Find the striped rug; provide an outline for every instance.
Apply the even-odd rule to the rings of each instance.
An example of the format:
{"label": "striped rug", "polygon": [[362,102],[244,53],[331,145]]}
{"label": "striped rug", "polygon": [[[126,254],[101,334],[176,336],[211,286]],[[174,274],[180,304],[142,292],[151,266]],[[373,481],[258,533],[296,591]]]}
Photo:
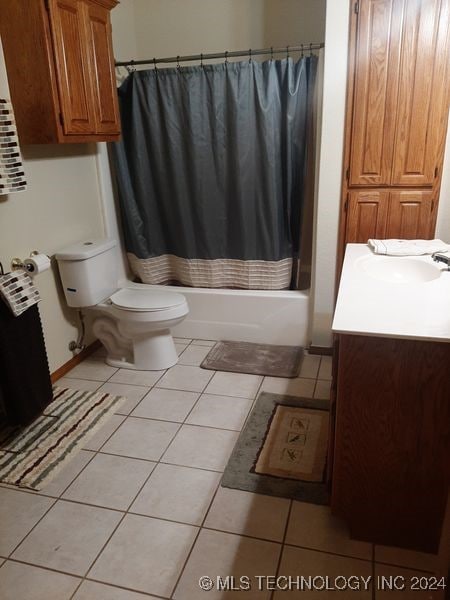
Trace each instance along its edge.
{"label": "striped rug", "polygon": [[53,400],[46,408],[41,416],[24,428],[0,426],[0,482],[40,491],[57,473],[83,446],[87,440],[101,427],[123,402],[124,398],[101,392],[75,390],[54,386],[53,391]]}

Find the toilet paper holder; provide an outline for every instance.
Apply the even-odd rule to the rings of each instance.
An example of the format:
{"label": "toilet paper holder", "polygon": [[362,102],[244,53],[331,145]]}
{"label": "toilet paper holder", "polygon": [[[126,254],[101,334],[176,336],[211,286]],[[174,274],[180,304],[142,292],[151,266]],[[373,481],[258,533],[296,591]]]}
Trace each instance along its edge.
{"label": "toilet paper holder", "polygon": [[[26,261],[16,257],[11,260],[11,270],[25,270],[29,272],[33,271],[32,270],[32,267],[24,262]],[[31,258],[40,254],[41,253],[36,250],[35,250],[30,253]]]}

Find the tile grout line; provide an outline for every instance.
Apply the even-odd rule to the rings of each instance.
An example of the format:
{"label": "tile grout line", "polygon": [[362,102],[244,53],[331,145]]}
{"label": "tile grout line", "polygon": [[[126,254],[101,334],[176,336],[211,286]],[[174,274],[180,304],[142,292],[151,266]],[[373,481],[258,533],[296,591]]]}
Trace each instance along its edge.
{"label": "tile grout line", "polygon": [[[132,499],[127,508],[123,513],[122,517],[112,531],[98,553],[96,555],[84,575],[82,580],[77,588],[72,595],[71,600],[82,584],[87,579],[89,574],[97,561],[128,514],[130,514],[129,510],[141,492],[159,463],[159,459],[158,461],[148,461],[155,463],[151,471],[142,484]],[[170,445],[181,427],[178,427],[169,444]],[[99,454],[101,449],[107,442],[111,436],[104,443],[96,453]],[[127,416],[121,425],[125,422],[128,417]]]}
{"label": "tile grout line", "polygon": [[[41,496],[54,499],[54,502],[52,502],[48,509],[29,531],[14,548],[9,554],[8,559],[10,558],[19,547],[28,537],[31,533],[44,518],[53,507],[60,501],[65,501],[61,497],[78,477],[81,473],[87,466],[96,456],[107,442],[115,433],[120,426],[125,422],[128,417],[126,416],[122,421],[111,433],[108,437],[103,443],[97,450],[93,451],[93,455],[94,454],[90,460],[80,472],[74,478],[70,483],[57,498],[36,494]],[[127,513],[124,513],[122,518],[114,529],[111,535],[108,539],[109,540],[118,527],[125,517]],[[99,555],[97,555],[94,561],[89,568],[87,572],[88,573],[97,559]],[[74,593],[78,590],[86,576],[85,575],[77,588]],[[144,486],[156,466],[156,463],[155,466],[144,483]],[[133,498],[133,502],[142,489],[143,485],[139,490],[137,495]],[[174,438],[178,432],[180,428],[180,426],[175,433]],[[105,510],[111,510],[104,507],[102,508]],[[117,371],[117,370],[110,376],[112,377]],[[105,546],[103,546],[100,552],[102,552]],[[32,565],[38,567],[40,565]],[[153,460],[148,462],[154,462]],[[172,443],[173,437],[171,441]],[[87,506],[89,505],[83,504]]]}
{"label": "tile grout line", "polygon": [[191,556],[195,546],[197,542],[201,532],[204,528],[204,524],[206,520],[212,505],[217,495],[219,489],[221,485],[221,478],[217,485],[214,493],[209,503],[206,511],[200,525],[199,525],[197,534],[194,540],[181,570],[177,578],[170,597],[172,600]]}
{"label": "tile grout line", "polygon": [[[59,500],[67,502],[75,502],[87,506],[93,506],[105,509],[106,510],[115,510],[119,512],[124,512],[117,509],[113,509],[97,505],[93,505],[82,502],[73,501],[69,499],[62,498],[63,495],[93,460],[97,454],[105,454],[109,455],[109,453],[103,452],[101,450],[118,429],[132,414],[131,414],[139,405],[152,389],[155,389],[157,384],[167,371],[167,369],[152,386],[141,386],[138,384],[122,384],[119,382],[110,382],[113,383],[117,383],[121,385],[128,385],[138,387],[144,387],[148,389],[147,393],[141,399],[138,403],[128,414],[124,415],[124,419],[122,421],[111,433],[108,437],[98,449],[93,451],[88,449],[82,449],[92,453],[92,457],[81,470],[59,495],[55,497],[49,496],[28,490],[19,489],[18,491],[28,492],[37,495],[44,496],[50,498],[55,498],[55,502],[52,503],[49,508],[36,523],[30,531],[19,543],[14,549],[7,559],[13,562],[23,562],[32,566],[53,571],[53,569],[30,563],[26,563],[17,559],[11,558],[11,556],[25,540],[38,524],[55,505]],[[124,458],[128,458],[134,460],[142,460],[154,463],[154,467],[140,488],[125,512],[124,513],[122,518],[119,522],[109,538],[98,554],[89,568],[86,575],[82,579],[74,594],[76,593],[84,580],[93,581],[97,581],[88,579],[87,579],[89,571],[90,571],[119,526],[127,514],[135,514],[139,516],[146,517],[172,522],[184,524],[183,522],[175,521],[168,519],[161,519],[158,517],[152,517],[149,515],[142,515],[139,513],[134,513],[130,512],[130,508],[154,472],[158,464],[171,464],[188,468],[217,473],[221,473],[221,471],[214,471],[186,465],[176,465],[176,463],[167,463],[161,462],[162,459],[183,425],[188,425],[201,427],[205,427],[211,429],[223,430],[223,428],[198,425],[186,423],[186,421],[194,408],[205,393],[206,388],[216,373],[218,371],[214,371],[211,377],[205,386],[197,399],[185,418],[181,423],[176,423],[179,427],[158,461],[152,461],[149,459],[139,459],[135,457],[124,456]],[[193,543],[187,559],[184,564],[176,583],[172,594],[174,594],[188,561],[202,529],[215,531],[223,531],[205,527],[204,526],[207,516],[220,486],[220,480],[214,494],[210,502],[196,537]],[[280,557],[278,562],[277,573],[281,564],[281,559],[283,552],[285,546],[292,546],[285,544],[285,540],[290,517],[290,513],[293,501],[291,500],[290,508],[286,525],[285,532],[280,553]],[[274,541],[247,535],[226,531],[222,532],[225,533],[242,537],[248,537],[253,539],[275,543]],[[249,415],[253,408],[264,382],[264,378],[263,376],[248,413]],[[294,547],[299,547],[318,552],[349,558],[347,555],[342,555],[305,547],[301,546],[291,545]],[[106,381],[99,382],[99,387],[109,382],[109,381],[117,372],[118,368]],[[374,548],[373,548],[371,561],[374,567],[375,561]],[[104,584],[116,588],[129,589],[124,587],[111,584]],[[236,396],[227,396],[223,394],[213,394],[211,395],[224,396],[231,398],[236,398]],[[8,489],[13,489],[17,490],[17,486],[4,486]],[[80,576],[69,573],[68,572],[67,575],[77,578]],[[400,566],[400,568],[408,569],[413,567]],[[359,560],[366,560],[356,557],[350,557]],[[315,387],[317,384],[318,376],[315,379]],[[241,429],[244,427],[248,417],[248,415]],[[191,345],[195,345],[190,342],[185,349]],[[174,421],[160,420],[164,422],[172,422]],[[139,592],[147,595],[150,593],[144,592]],[[158,389],[172,389],[170,388],[156,388]],[[55,572],[64,573],[64,572],[55,570]],[[186,366],[197,366],[195,365],[183,365]],[[145,417],[133,417],[136,418],[147,418]],[[224,430],[237,432],[235,430],[228,430]],[[117,455],[111,454],[114,456],[123,456],[121,455]],[[159,419],[151,419],[153,420],[160,421]],[[319,374],[320,366],[319,364],[318,374]],[[179,391],[188,391],[186,390],[176,390]],[[395,567],[399,565],[391,565]],[[98,582],[102,584],[106,582]],[[192,524],[186,524],[192,526]],[[315,395],[315,390],[313,396]]]}
{"label": "tile grout line", "polygon": [[[287,533],[289,527],[291,514],[293,506],[293,501],[291,498],[290,500],[287,517],[282,539],[280,553],[278,558],[276,570],[275,577],[278,577],[284,552],[285,544]],[[270,596],[270,600],[274,600],[275,590],[273,590]]]}
{"label": "tile grout line", "polygon": [[[139,495],[157,467],[161,459],[170,446],[183,425],[177,423],[178,427],[165,449],[161,454],[159,459],[156,461],[147,461],[155,464],[148,476],[140,487],[130,503],[128,507],[104,544],[91,563],[83,578],[70,598],[72,599],[84,581],[89,580],[88,577],[90,572],[120,526],[128,514],[134,514],[129,512],[133,504]],[[101,450],[121,425],[131,416],[127,415],[123,421],[105,441],[96,452],[95,454],[102,454]],[[156,384],[165,374],[168,371],[166,370],[150,389],[148,393],[154,388]],[[143,397],[135,408],[145,399]]]}

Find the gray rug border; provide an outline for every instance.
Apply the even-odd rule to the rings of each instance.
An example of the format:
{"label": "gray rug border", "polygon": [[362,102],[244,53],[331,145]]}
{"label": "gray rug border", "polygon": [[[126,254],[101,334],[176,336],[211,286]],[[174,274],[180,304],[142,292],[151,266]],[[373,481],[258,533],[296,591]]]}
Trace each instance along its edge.
{"label": "gray rug border", "polygon": [[[296,346],[269,344],[228,340],[220,340],[215,343],[201,363],[200,367],[207,370],[216,370],[228,372],[234,372],[274,377],[282,377],[291,379],[298,377],[300,372],[302,363],[305,355],[305,348],[302,346]],[[261,368],[257,368],[244,370],[246,365],[242,362],[242,368],[230,365],[228,368],[224,363],[216,364],[221,361],[214,356],[222,349],[221,346],[228,344],[244,344],[250,346],[258,346],[262,347],[267,346],[291,352],[298,355],[297,360],[297,365],[295,369],[290,371],[280,371],[278,367],[274,372]]]}
{"label": "gray rug border", "polygon": [[268,424],[276,404],[322,410],[329,412],[329,404],[328,400],[322,400],[261,392],[258,397],[235,445],[222,477],[221,486],[223,487],[267,495],[287,498],[322,505],[329,504],[329,491],[326,482],[307,482],[292,480],[256,473],[251,471],[255,463],[257,455],[262,445],[268,427],[261,428],[261,420]]}

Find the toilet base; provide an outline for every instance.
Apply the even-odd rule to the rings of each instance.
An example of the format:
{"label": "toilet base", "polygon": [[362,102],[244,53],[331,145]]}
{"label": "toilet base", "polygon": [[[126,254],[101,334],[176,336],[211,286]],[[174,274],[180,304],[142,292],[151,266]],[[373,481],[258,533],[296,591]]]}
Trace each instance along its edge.
{"label": "toilet base", "polygon": [[160,331],[156,331],[149,333],[144,337],[133,340],[131,352],[132,354],[132,360],[127,360],[127,357],[120,358],[116,356],[108,354],[105,361],[108,365],[119,368],[154,371],[164,370],[173,366],[178,363],[178,356],[172,336],[169,329]]}
{"label": "toilet base", "polygon": [[158,323],[159,327],[155,327],[155,324],[120,320],[103,315],[93,320],[93,332],[107,350],[106,364],[118,368],[148,371],[160,371],[174,366],[178,361],[178,356],[171,332],[167,325],[176,325],[184,316],[165,321],[166,327],[162,323]]}

